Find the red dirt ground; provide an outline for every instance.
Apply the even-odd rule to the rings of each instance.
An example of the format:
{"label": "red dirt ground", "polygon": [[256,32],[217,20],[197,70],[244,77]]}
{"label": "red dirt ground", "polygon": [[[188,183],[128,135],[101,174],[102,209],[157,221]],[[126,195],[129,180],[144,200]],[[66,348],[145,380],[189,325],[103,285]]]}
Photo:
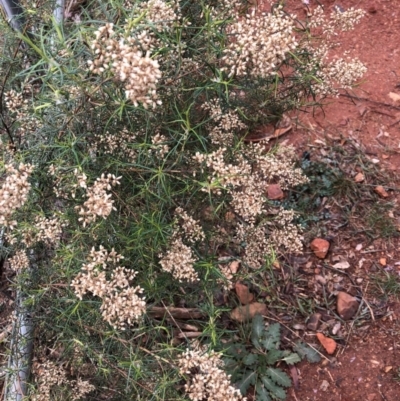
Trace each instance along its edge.
{"label": "red dirt ground", "polygon": [[[287,139],[301,149],[316,138],[322,138],[328,133],[356,139],[364,145],[368,156],[378,160],[382,168],[396,172],[400,167],[400,100],[396,102],[389,97],[390,92],[400,95],[400,0],[367,0],[363,1],[349,0],[310,0],[310,9],[315,8],[319,3],[329,10],[338,4],[345,9],[352,7],[361,8],[367,11],[367,15],[353,31],[341,33],[336,39],[342,44],[336,54],[350,49],[352,55],[358,58],[367,66],[368,70],[360,86],[351,91],[344,92],[337,98],[329,99],[323,110],[299,116],[299,124],[283,140]],[[393,314],[385,321],[381,320],[369,323],[365,330],[356,330],[348,339],[347,345],[338,349],[331,361],[314,365],[302,362],[298,367],[299,379],[299,388],[289,389],[288,401],[400,401],[400,385],[398,371],[400,364],[400,304],[395,302],[387,310]],[[304,7],[301,0],[288,0],[286,4],[289,10],[304,19]],[[271,3],[267,0],[261,0],[260,9],[269,10]],[[390,246],[395,248],[398,257],[399,244],[398,240]]]}

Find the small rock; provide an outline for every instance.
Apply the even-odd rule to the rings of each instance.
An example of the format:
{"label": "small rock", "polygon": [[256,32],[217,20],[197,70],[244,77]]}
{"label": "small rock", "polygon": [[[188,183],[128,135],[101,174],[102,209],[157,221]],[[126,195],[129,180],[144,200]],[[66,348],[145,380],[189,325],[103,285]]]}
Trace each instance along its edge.
{"label": "small rock", "polygon": [[380,196],[383,198],[387,198],[389,195],[385,189],[384,189],[382,185],[381,187],[380,185],[376,187],[375,187],[374,191]]}
{"label": "small rock", "polygon": [[365,179],[365,177],[363,173],[359,173],[355,176],[354,180],[356,183],[360,183],[364,181]]}
{"label": "small rock", "polygon": [[246,305],[250,303],[254,300],[254,296],[251,292],[250,294],[249,288],[245,285],[238,282],[235,285],[235,290],[238,297],[241,303],[241,304]]}
{"label": "small rock", "polygon": [[306,330],[306,326],[301,324],[294,324],[293,327],[294,330],[300,330],[304,331]]}
{"label": "small rock", "polygon": [[325,392],[325,390],[326,392],[329,386],[329,382],[327,380],[323,380],[321,384],[320,389]]}
{"label": "small rock", "polygon": [[393,369],[393,366],[386,366],[384,369],[385,373],[387,373]]}
{"label": "small rock", "polygon": [[332,329],[332,334],[335,335],[338,333],[341,328],[341,324],[342,323],[339,322],[335,323],[335,324]]}
{"label": "small rock", "polygon": [[232,310],[230,316],[233,320],[240,322],[244,322],[250,320],[257,314],[265,315],[267,312],[267,306],[264,304],[256,302],[254,302],[254,303],[242,306],[240,306]]}
{"label": "small rock", "polygon": [[377,8],[374,6],[370,6],[368,9],[368,13],[373,14],[375,14],[377,12]]}
{"label": "small rock", "polygon": [[345,292],[341,291],[337,293],[337,311],[340,317],[345,320],[349,320],[350,319],[354,316],[358,309],[359,305],[358,299]]}
{"label": "small rock", "polygon": [[317,333],[316,335],[319,341],[326,351],[330,355],[334,353],[336,349],[337,345],[337,344],[335,340],[325,336],[323,333]]}
{"label": "small rock", "polygon": [[307,323],[307,327],[309,330],[316,331],[318,328],[320,322],[321,316],[321,314],[319,313],[313,313],[315,314],[311,315]]}
{"label": "small rock", "polygon": [[329,249],[330,245],[328,241],[320,238],[316,238],[311,242],[310,246],[314,253],[318,258],[323,259],[325,258]]}
{"label": "small rock", "polygon": [[279,184],[270,184],[267,189],[267,195],[268,199],[273,200],[280,200],[284,198],[284,194]]}
{"label": "small rock", "polygon": [[380,266],[385,266],[387,265],[387,261],[386,258],[380,258],[379,263],[382,265]]}
{"label": "small rock", "polygon": [[396,93],[392,92],[391,91],[388,95],[391,99],[392,100],[395,102],[399,102],[400,100],[400,95]]}

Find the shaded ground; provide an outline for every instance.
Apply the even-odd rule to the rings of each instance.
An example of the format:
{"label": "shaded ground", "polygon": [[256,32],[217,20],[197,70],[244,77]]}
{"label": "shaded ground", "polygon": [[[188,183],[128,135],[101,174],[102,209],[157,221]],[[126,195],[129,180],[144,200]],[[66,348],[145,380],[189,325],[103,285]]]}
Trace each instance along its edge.
{"label": "shaded ground", "polygon": [[[292,401],[394,401],[400,398],[399,370],[400,366],[400,304],[392,299],[384,299],[389,289],[384,286],[376,291],[372,290],[376,283],[371,277],[377,273],[398,277],[400,260],[399,243],[397,238],[363,244],[362,252],[355,251],[358,241],[344,230],[333,234],[332,254],[345,254],[351,265],[348,273],[360,288],[356,288],[345,277],[344,288],[355,295],[361,288],[365,298],[375,315],[373,320],[370,312],[366,312],[365,319],[357,318],[344,326],[344,332],[336,337],[339,346],[334,356],[317,365],[303,363],[298,365],[299,389],[290,389],[288,399]],[[368,71],[361,86],[330,101],[323,111],[300,115],[298,126],[285,138],[300,148],[314,150],[313,145],[327,137],[354,139],[376,165],[384,171],[392,171],[394,182],[390,197],[395,206],[399,198],[397,172],[400,167],[400,101],[395,102],[389,95],[390,91],[400,95],[400,3],[384,0],[365,1],[345,0],[339,2],[323,0],[319,2],[330,8],[337,4],[345,9],[352,7],[361,7],[367,11],[367,15],[354,31],[341,34],[337,39],[342,45],[339,51],[348,50],[366,64]],[[287,1],[288,6],[299,15],[304,12],[301,0]],[[299,331],[299,335],[316,345],[315,333]],[[311,0],[309,5],[314,8],[318,2]],[[384,267],[379,261],[384,258],[387,262]],[[393,216],[398,219],[395,207]],[[396,285],[396,279],[389,285]],[[363,258],[362,267],[358,267]],[[366,180],[365,185],[371,184]]]}

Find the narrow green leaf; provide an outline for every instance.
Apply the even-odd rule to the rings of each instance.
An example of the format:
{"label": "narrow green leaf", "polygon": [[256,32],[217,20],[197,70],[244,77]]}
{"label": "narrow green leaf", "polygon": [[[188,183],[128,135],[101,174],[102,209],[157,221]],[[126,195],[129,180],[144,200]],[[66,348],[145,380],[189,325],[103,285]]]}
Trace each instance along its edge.
{"label": "narrow green leaf", "polygon": [[275,399],[285,400],[286,398],[286,393],[284,389],[279,386],[272,380],[267,376],[263,376],[261,379],[264,385],[269,391],[271,396]]}
{"label": "narrow green leaf", "polygon": [[269,367],[266,371],[267,375],[275,382],[280,385],[286,387],[290,387],[292,383],[288,375],[280,369],[276,368]]}
{"label": "narrow green leaf", "polygon": [[256,380],[256,372],[252,371],[247,371],[249,372],[245,373],[239,383],[239,389],[241,393],[241,394],[245,396],[250,385],[254,385]]}
{"label": "narrow green leaf", "polygon": [[321,359],[320,355],[313,349],[309,346],[303,342],[299,341],[300,342],[297,342],[293,350],[299,354],[301,358],[307,358],[307,360],[311,363],[315,363],[320,361]]}
{"label": "narrow green leaf", "polygon": [[252,322],[252,326],[251,339],[253,344],[256,348],[260,348],[259,340],[263,333],[265,328],[264,324],[264,320],[262,316],[260,315],[255,315]]}
{"label": "narrow green leaf", "polygon": [[250,366],[256,364],[258,361],[258,355],[250,353],[243,358],[243,363],[248,366]]}
{"label": "narrow green leaf", "polygon": [[301,360],[300,356],[296,353],[292,353],[281,359],[284,361],[289,365],[292,365],[301,361]]}

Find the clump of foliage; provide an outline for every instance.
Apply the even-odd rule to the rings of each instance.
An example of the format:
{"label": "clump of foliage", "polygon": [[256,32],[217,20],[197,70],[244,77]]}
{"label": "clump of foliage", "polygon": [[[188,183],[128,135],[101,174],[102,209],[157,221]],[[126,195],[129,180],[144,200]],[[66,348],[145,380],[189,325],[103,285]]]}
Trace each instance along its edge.
{"label": "clump of foliage", "polygon": [[267,401],[272,399],[285,400],[286,396],[285,388],[291,387],[291,379],[283,370],[275,366],[278,362],[293,365],[299,362],[305,357],[310,362],[319,362],[320,358],[318,353],[307,345],[301,342],[296,343],[292,350],[287,349],[285,350],[280,349],[281,339],[281,327],[279,323],[270,324],[267,328],[262,315],[257,315],[253,318],[251,330],[251,349],[242,343],[234,343],[230,345],[226,352],[227,356],[225,360],[227,371],[231,374],[231,378],[234,383],[237,383],[242,395],[246,395],[250,386],[255,387],[256,399]]}
{"label": "clump of foliage", "polygon": [[[0,199],[14,199],[1,217],[5,240],[2,253],[10,257],[17,274],[15,282],[28,301],[38,335],[35,348],[36,373],[62,359],[69,368],[68,386],[77,384],[76,394],[107,400],[149,399],[186,399],[174,361],[178,352],[175,320],[168,315],[152,317],[152,307],[176,305],[201,309],[203,319],[197,322],[214,348],[225,333],[218,319],[222,312],[214,303],[215,292],[222,287],[228,290],[236,278],[262,268],[274,248],[295,252],[301,250],[301,227],[294,223],[294,211],[274,208],[264,194],[269,183],[279,183],[284,190],[308,181],[295,165],[295,151],[285,148],[266,151],[264,144],[246,144],[242,139],[257,126],[278,121],[285,112],[305,107],[344,86],[350,86],[365,70],[359,61],[341,61],[333,66],[326,61],[327,41],[321,52],[310,31],[322,26],[321,13],[305,23],[306,30],[296,31],[296,17],[287,14],[279,5],[263,16],[248,9],[246,3],[226,1],[173,2],[153,0],[145,1],[88,2],[80,11],[71,11],[63,25],[52,19],[52,1],[27,7],[25,32],[15,32],[3,25],[4,35],[0,59],[1,87],[2,175],[22,176],[15,185],[1,187]],[[260,388],[282,394],[279,386],[288,384],[271,366]],[[241,270],[235,275],[223,273],[219,261],[226,251],[241,261]],[[343,13],[333,19],[329,29],[345,28],[357,22],[362,13]],[[56,383],[36,379],[31,393],[52,395],[61,393]],[[270,363],[296,355],[270,348]],[[262,347],[269,336],[277,347],[275,327],[258,338]],[[263,353],[252,355],[262,367]],[[349,21],[341,26],[338,17]]]}

